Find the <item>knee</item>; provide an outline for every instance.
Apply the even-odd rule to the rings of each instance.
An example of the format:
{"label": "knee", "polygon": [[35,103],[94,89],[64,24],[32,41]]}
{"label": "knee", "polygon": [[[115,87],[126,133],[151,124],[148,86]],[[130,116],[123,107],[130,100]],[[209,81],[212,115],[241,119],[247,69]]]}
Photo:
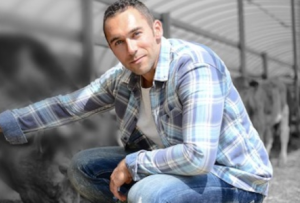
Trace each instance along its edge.
{"label": "knee", "polygon": [[67,171],[67,175],[70,182],[74,189],[82,196],[92,201],[93,200],[94,200],[93,188],[91,188],[88,181],[87,180],[86,175],[83,170],[85,163],[84,155],[85,153],[86,152],[82,151],[74,155],[70,163]]}
{"label": "knee", "polygon": [[144,203],[149,202],[154,203],[159,202],[156,197],[160,196],[158,191],[148,190],[146,190],[140,187],[141,186],[140,182],[138,182],[129,190],[127,199],[128,203]]}
{"label": "knee", "polygon": [[[160,203],[164,202],[168,202],[169,201],[165,201],[161,198],[165,198],[167,193],[168,188],[162,187],[162,186],[159,181],[156,179],[159,179],[158,175],[153,175],[148,177],[147,177],[134,184],[129,191],[128,196],[128,203],[149,203],[147,202],[155,203],[160,202]],[[160,185],[160,187],[156,187],[156,185]]]}
{"label": "knee", "polygon": [[102,191],[98,189],[96,184],[93,183],[93,182],[85,171],[84,167],[87,161],[85,159],[85,153],[83,152],[78,152],[72,159],[67,171],[68,178],[75,191],[79,194],[85,199],[89,200],[89,202],[111,202],[108,200],[103,200],[104,196],[102,193]]}
{"label": "knee", "polygon": [[74,186],[76,186],[78,181],[77,182],[78,177],[82,175],[81,169],[84,164],[83,162],[84,160],[82,158],[82,152],[78,152],[80,153],[75,154],[71,160],[71,161],[68,167],[67,171],[67,175],[69,179],[73,185]]}
{"label": "knee", "polygon": [[81,164],[80,152],[81,153],[80,151],[79,153],[75,154],[72,158],[68,168],[68,170],[74,170],[78,168],[78,166],[82,165]]}

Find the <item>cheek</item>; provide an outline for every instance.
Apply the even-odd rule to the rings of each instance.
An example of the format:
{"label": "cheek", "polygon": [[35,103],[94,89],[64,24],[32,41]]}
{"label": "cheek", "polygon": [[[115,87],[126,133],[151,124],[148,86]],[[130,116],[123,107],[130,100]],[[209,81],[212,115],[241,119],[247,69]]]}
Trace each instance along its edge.
{"label": "cheek", "polygon": [[126,58],[126,50],[124,49],[119,48],[121,49],[111,49],[113,53],[120,62],[124,62]]}
{"label": "cheek", "polygon": [[153,36],[149,37],[151,36],[146,36],[139,42],[138,47],[139,45],[139,49],[144,50],[145,50],[149,53],[147,54],[153,55],[153,53],[155,49],[156,40],[155,39]]}

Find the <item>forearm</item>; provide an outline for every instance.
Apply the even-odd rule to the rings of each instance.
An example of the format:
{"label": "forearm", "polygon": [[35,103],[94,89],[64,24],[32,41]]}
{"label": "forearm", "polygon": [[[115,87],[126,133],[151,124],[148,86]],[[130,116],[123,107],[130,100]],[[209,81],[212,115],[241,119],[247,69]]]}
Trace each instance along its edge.
{"label": "forearm", "polygon": [[118,77],[119,69],[113,69],[112,71],[88,85],[88,86],[70,94],[63,96],[58,96],[41,101],[20,109],[9,110],[0,114],[0,125],[4,135],[9,142],[13,144],[19,144],[26,143],[27,141],[25,134],[31,132],[52,128],[82,119],[95,113],[107,110],[113,107],[114,103],[114,93],[116,77]]}
{"label": "forearm", "polygon": [[95,106],[95,109],[86,109],[88,98],[80,100],[72,100],[71,98],[75,94],[74,94],[52,98],[42,101],[20,109],[9,110],[4,112],[0,114],[0,125],[2,129],[4,135],[9,142],[13,144],[22,144],[27,142],[25,134],[42,130],[50,129],[56,127],[72,122],[82,119],[100,110],[101,106]]}
{"label": "forearm", "polygon": [[216,149],[211,148],[207,147],[206,149],[202,146],[201,148],[196,145],[192,144],[180,144],[178,145],[172,146],[165,149],[156,150],[152,151],[141,151],[131,154],[126,157],[126,163],[132,175],[134,180],[137,181],[149,175],[156,174],[168,174],[190,176],[208,173],[213,166],[216,154]]}
{"label": "forearm", "polygon": [[23,108],[19,109],[15,109],[7,112],[7,116],[10,112],[12,119],[6,118],[9,122],[7,124],[15,122],[19,126],[23,133],[29,133],[41,130],[51,129],[68,123],[76,121],[91,115],[94,111],[85,109],[86,104],[88,101],[88,96],[84,99],[78,97],[78,99],[73,99],[82,91],[78,91],[64,96],[59,96],[51,98],[35,103]]}

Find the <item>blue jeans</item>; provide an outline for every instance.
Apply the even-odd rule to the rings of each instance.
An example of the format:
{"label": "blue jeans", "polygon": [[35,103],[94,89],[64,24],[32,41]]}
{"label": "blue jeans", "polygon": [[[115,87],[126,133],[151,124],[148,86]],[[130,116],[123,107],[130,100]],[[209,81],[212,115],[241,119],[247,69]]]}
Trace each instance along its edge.
{"label": "blue jeans", "polygon": [[[182,176],[162,174],[151,175],[135,183],[121,187],[120,189],[122,193],[127,194],[128,202],[133,203],[198,203],[202,202],[209,203],[209,202],[216,203],[232,202],[236,203],[240,202],[245,203],[259,203],[263,202],[264,196],[260,194],[246,191],[233,187],[209,172],[208,174],[195,176]],[[122,147],[101,147],[82,151],[75,155],[69,168],[68,173],[71,182],[77,191],[84,197],[92,202],[105,203],[116,202],[112,194],[109,189],[110,176],[112,172],[121,160],[130,152],[126,152]]]}

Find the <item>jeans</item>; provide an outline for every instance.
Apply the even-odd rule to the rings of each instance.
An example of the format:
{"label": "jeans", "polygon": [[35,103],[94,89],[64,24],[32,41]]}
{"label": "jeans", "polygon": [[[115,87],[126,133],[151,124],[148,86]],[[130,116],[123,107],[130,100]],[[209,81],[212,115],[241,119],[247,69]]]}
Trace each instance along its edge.
{"label": "jeans", "polygon": [[[203,203],[217,203],[232,202],[236,203],[240,202],[245,203],[259,203],[263,202],[264,196],[260,194],[242,190],[228,184],[209,172],[208,174],[193,176],[183,176],[163,174],[151,175],[135,183],[128,185],[123,185],[120,189],[121,192],[127,195],[129,203]],[[122,147],[101,147],[82,151],[75,155],[69,168],[68,173],[70,181],[76,190],[84,197],[92,202],[105,203],[116,202],[116,201],[109,189],[110,175],[118,164],[129,152],[125,151]]]}

